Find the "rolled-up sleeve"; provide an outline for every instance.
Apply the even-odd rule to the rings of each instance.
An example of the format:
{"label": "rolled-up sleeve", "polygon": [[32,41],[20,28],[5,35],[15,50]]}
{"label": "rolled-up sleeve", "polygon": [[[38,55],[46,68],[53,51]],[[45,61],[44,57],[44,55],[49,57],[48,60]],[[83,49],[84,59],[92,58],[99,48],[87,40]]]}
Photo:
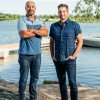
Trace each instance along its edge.
{"label": "rolled-up sleeve", "polygon": [[77,23],[76,22],[75,29],[75,34],[76,36],[80,34],[81,32],[82,34],[82,31],[79,24]]}
{"label": "rolled-up sleeve", "polygon": [[18,21],[17,25],[18,31],[19,32],[25,30],[27,30],[27,27],[25,22],[21,17]]}

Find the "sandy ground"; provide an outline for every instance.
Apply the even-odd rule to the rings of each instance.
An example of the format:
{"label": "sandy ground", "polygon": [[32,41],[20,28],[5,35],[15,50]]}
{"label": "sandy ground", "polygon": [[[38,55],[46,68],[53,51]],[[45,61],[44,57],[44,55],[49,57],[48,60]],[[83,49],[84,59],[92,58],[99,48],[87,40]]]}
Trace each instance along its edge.
{"label": "sandy ground", "polygon": [[[59,89],[59,85],[57,84],[41,84],[43,85],[38,85],[37,87],[37,91],[38,99],[36,100],[61,100]],[[12,82],[8,82],[6,81],[0,80],[0,100],[18,100],[18,84]],[[100,88],[87,87],[80,85],[78,85],[79,95],[78,93],[79,100],[100,100]],[[27,84],[26,96],[27,100],[29,100],[29,93],[28,89],[29,87]],[[69,100],[70,100],[70,90],[68,85],[68,90]]]}

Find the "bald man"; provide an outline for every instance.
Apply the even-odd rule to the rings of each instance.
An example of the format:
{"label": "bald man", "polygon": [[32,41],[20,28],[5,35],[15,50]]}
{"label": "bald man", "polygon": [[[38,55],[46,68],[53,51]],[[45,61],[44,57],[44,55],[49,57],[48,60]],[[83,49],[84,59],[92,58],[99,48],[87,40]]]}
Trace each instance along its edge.
{"label": "bald man", "polygon": [[19,59],[18,61],[20,66],[20,70],[19,87],[19,100],[26,100],[26,96],[25,91],[26,93],[26,87],[28,75],[29,70],[30,68],[30,81],[29,88],[30,96],[30,100],[37,100],[37,94],[36,90],[37,82],[39,78],[39,73],[41,62],[41,42],[42,36],[48,36],[48,31],[43,20],[35,16],[35,12],[36,8],[35,3],[33,1],[30,1],[26,2],[25,8],[26,12],[26,15],[18,20],[18,30],[20,37],[19,55]]}

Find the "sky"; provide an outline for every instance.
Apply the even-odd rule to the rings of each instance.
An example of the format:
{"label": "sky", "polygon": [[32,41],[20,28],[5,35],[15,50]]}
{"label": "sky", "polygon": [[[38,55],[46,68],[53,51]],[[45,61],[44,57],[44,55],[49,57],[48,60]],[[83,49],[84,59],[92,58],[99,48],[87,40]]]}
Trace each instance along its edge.
{"label": "sky", "polygon": [[[69,13],[72,14],[74,14],[72,12],[74,9],[78,1],[81,1],[79,0],[32,0],[34,1],[36,6],[36,10],[35,14],[38,15],[52,15],[56,14],[57,16],[58,12],[57,6],[62,3],[67,4],[69,7]],[[12,14],[16,14],[25,15],[26,14],[25,7],[25,3],[29,0],[0,0],[0,13]]]}

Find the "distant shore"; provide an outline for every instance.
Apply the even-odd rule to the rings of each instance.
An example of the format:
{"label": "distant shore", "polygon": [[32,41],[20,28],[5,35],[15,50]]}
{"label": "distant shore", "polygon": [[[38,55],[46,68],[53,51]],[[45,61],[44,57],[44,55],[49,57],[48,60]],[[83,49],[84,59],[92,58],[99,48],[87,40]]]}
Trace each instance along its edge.
{"label": "distant shore", "polygon": [[[37,85],[37,100],[61,100],[59,88],[59,85],[57,84],[40,84],[42,85]],[[12,82],[8,82],[6,81],[0,80],[0,100],[18,100],[18,84]],[[82,85],[78,84],[78,89],[79,93],[78,96],[79,100],[100,100],[100,88],[88,87],[86,87]],[[29,100],[29,86],[27,83],[26,93],[26,97],[27,99],[25,100]],[[70,99],[70,89],[68,85],[68,96]]]}
{"label": "distant shore", "polygon": [[[100,20],[87,20],[87,21],[79,19],[69,19],[76,22],[85,23],[100,23]],[[56,22],[60,20],[59,18],[53,18],[55,19],[51,18],[41,18],[46,22]],[[15,22],[19,20],[3,20],[6,21],[8,21]]]}

